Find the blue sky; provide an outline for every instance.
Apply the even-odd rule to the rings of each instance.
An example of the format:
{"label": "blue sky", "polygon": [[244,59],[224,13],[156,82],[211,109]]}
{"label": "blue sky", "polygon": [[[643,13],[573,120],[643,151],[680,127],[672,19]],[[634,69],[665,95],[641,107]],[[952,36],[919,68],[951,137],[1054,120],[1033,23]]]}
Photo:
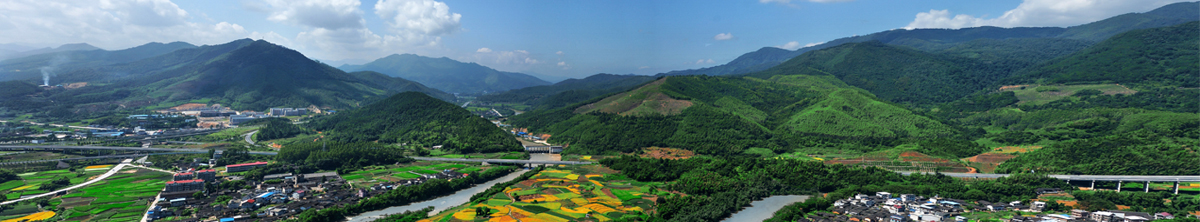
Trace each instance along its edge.
{"label": "blue sky", "polygon": [[40,0],[16,0],[0,3],[0,43],[16,43],[39,47],[84,42],[108,49],[126,48],[150,42],[186,41],[195,44],[218,44],[241,38],[263,39],[297,50],[310,57],[332,64],[362,63],[394,53],[409,53],[478,63],[504,71],[523,72],[562,77],[581,77],[597,73],[648,74],[715,66],[762,47],[797,48],[838,38],[901,28],[959,28],[986,25],[1006,27],[1029,26],[1066,26],[1077,25],[1129,12],[1144,12],[1179,0],[1006,0],[984,1],[811,0],[635,1],[503,1],[431,0],[254,0],[176,1],[165,0],[64,2]]}

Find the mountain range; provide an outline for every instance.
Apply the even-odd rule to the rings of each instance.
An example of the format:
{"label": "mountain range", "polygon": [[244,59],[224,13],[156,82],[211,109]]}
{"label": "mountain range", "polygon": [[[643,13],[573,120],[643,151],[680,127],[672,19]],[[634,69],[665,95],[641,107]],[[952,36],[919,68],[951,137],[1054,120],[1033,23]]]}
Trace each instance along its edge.
{"label": "mountain range", "polygon": [[546,85],[551,83],[527,74],[508,72],[503,72],[474,63],[465,63],[446,58],[433,58],[410,54],[394,54],[362,65],[344,65],[338,68],[348,72],[361,71],[373,71],[418,82],[443,91],[454,93],[478,93],[499,92],[533,86]]}
{"label": "mountain range", "polygon": [[807,52],[841,45],[846,43],[876,41],[888,44],[904,46],[930,52],[954,47],[964,43],[984,39],[1004,40],[1011,39],[1057,39],[1076,40],[1084,44],[1093,44],[1106,39],[1116,34],[1132,30],[1168,26],[1200,20],[1200,2],[1182,2],[1167,5],[1145,13],[1129,13],[1082,25],[1063,28],[1052,27],[1036,28],[1016,28],[980,27],[957,29],[916,29],[910,30],[900,29],[885,31],[867,35],[841,38],[813,46],[792,50],[767,47],[740,56],[728,63],[712,67],[663,73],[658,75],[729,75],[750,73],[765,70]]}
{"label": "mountain range", "polygon": [[[172,45],[187,46],[182,44],[152,44],[121,51],[104,51],[70,52],[72,56],[84,57],[96,53],[107,59],[84,60],[76,63],[61,65],[53,83],[74,82],[87,82],[86,86],[76,89],[46,88],[29,97],[4,98],[7,107],[20,107],[44,111],[50,116],[69,116],[80,113],[104,112],[123,109],[138,109],[171,106],[191,101],[209,101],[226,105],[239,110],[264,110],[271,107],[306,107],[311,105],[336,108],[356,107],[392,94],[408,91],[418,91],[440,99],[453,100],[454,96],[411,81],[371,72],[348,73],[308,58],[293,50],[264,41],[244,39],[218,45],[180,48],[160,55],[148,56]],[[35,61],[39,58],[48,58],[54,55],[21,58]]]}

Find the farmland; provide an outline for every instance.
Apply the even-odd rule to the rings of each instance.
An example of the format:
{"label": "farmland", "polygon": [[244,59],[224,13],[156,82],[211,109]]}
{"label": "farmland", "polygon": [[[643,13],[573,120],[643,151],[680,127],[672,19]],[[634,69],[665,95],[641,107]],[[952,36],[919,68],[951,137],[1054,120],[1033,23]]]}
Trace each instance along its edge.
{"label": "farmland", "polygon": [[80,169],[73,172],[69,170],[60,170],[33,172],[18,174],[21,179],[6,182],[0,185],[0,193],[2,193],[9,199],[16,199],[22,196],[41,194],[52,190],[42,190],[42,185],[51,181],[59,177],[64,177],[68,179],[70,183],[66,186],[82,183],[92,177],[103,173],[107,170],[111,168],[111,164],[107,166],[96,166],[90,169]]}
{"label": "farmland", "polygon": [[57,198],[50,201],[50,205],[57,206],[64,219],[75,221],[138,221],[147,210],[150,202],[165,186],[165,182],[171,180],[171,174],[142,169],[123,171],[95,184],[73,191],[66,195]]}
{"label": "farmland", "polygon": [[[640,218],[644,220],[645,216],[654,212],[658,195],[671,195],[654,188],[663,185],[659,183],[642,183],[617,175],[586,167],[570,167],[566,169],[546,169],[527,180],[522,181],[504,189],[503,193],[499,193],[484,201],[479,201],[445,211],[424,221],[473,221],[486,219],[492,221],[576,221],[591,218],[602,221]],[[487,215],[478,215],[482,208],[487,210]]]}
{"label": "farmland", "polygon": [[369,167],[341,176],[350,183],[356,186],[368,186],[385,181],[395,182],[401,180],[416,179],[423,175],[436,174],[445,170],[452,170],[456,172],[471,174],[486,169],[486,166],[474,165],[467,163],[444,163],[422,162],[414,162],[416,163],[397,166],[377,166]]}

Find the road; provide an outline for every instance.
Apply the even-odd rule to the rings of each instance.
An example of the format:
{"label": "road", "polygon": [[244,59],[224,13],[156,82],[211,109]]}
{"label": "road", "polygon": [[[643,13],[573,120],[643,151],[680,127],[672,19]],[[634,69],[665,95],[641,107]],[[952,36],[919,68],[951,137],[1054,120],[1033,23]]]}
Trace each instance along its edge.
{"label": "road", "polygon": [[256,145],[254,140],[252,138],[253,134],[257,133],[258,132],[257,130],[249,133],[245,134],[244,138],[247,143],[251,145]]}
{"label": "road", "polygon": [[[90,150],[115,150],[128,151],[151,152],[202,152],[207,153],[208,149],[169,148],[157,148],[135,147],[119,147],[97,146],[74,146],[52,145],[0,145],[0,150],[19,150],[24,151],[32,149],[58,150],[65,149]],[[250,151],[249,154],[264,155],[276,155],[278,152],[260,151]]]}
{"label": "road", "polygon": [[15,200],[7,201],[0,203],[0,205],[4,205],[26,200],[38,198],[46,196],[51,196],[61,192],[65,192],[92,184],[100,181],[113,175],[119,171],[126,166],[128,166],[132,159],[126,159],[126,160],[114,167],[104,174],[103,174],[92,180],[79,184],[66,188],[47,193],[30,196],[22,198]]}
{"label": "road", "polygon": [[429,161],[436,161],[459,162],[476,162],[499,163],[506,163],[529,164],[541,164],[564,165],[579,165],[594,164],[597,162],[569,161],[537,161],[525,160],[503,159],[475,159],[453,158],[443,158],[421,157],[412,157],[413,159]]}
{"label": "road", "polygon": [[[1200,182],[1200,175],[1047,175],[1050,177],[1056,178],[1064,180],[1081,181],[1138,181],[1161,182],[1174,182],[1178,181],[1189,182]],[[1008,174],[978,174],[956,173],[942,173],[942,174],[953,177],[962,178],[988,178],[990,179],[1008,176]],[[905,175],[911,174],[914,172],[899,172]]]}
{"label": "road", "polygon": [[[89,129],[103,130],[108,128],[87,127],[85,126],[72,126],[60,124],[49,124],[50,126],[59,127],[77,128],[82,129]],[[42,123],[38,123],[30,121],[21,121],[23,122],[35,125],[42,125]],[[0,120],[0,122],[9,122],[5,120],[4,120]]]}

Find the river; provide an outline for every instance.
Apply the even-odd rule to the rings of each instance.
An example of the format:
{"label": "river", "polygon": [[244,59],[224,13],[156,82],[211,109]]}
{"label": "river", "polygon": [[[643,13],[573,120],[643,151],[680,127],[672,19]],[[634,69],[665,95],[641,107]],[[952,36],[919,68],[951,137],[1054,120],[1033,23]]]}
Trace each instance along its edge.
{"label": "river", "polygon": [[498,183],[510,181],[518,177],[529,170],[519,170],[503,177],[469,188],[459,191],[453,194],[426,201],[411,204],[403,206],[396,206],[374,211],[366,212],[347,219],[351,222],[365,222],[375,220],[384,217],[384,215],[402,213],[406,211],[416,211],[431,206],[435,207],[434,211],[431,211],[429,215],[434,215],[444,210],[467,203],[473,195],[482,192]]}
{"label": "river", "polygon": [[779,196],[773,196],[757,201],[753,201],[749,207],[737,212],[730,217],[722,221],[723,222],[763,221],[773,216],[774,213],[789,204],[804,201],[811,196],[806,195],[783,195]]}

